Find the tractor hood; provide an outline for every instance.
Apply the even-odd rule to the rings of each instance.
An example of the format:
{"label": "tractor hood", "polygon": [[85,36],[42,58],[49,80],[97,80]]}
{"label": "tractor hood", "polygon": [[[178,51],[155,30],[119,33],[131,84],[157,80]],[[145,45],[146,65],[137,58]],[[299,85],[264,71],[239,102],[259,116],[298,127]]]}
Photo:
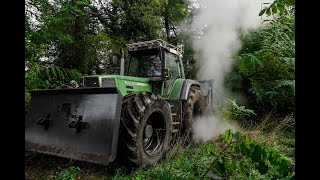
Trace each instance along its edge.
{"label": "tractor hood", "polygon": [[150,92],[152,91],[152,87],[149,83],[149,78],[135,77],[130,76],[114,75],[93,75],[91,76],[84,76],[82,82],[80,82],[84,84],[85,87],[117,87],[117,88],[123,97],[124,96],[129,93],[132,92],[137,92],[141,91]]}

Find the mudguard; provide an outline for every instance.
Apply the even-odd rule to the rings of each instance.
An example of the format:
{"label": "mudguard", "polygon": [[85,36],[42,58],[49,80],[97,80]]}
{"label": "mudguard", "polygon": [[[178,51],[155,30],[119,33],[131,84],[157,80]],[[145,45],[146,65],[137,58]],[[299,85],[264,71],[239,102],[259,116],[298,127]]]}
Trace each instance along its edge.
{"label": "mudguard", "polygon": [[194,80],[186,79],[183,83],[181,90],[181,94],[180,99],[183,100],[187,100],[187,99],[190,89],[191,86],[196,86],[200,87],[203,92],[203,94],[209,107],[213,106],[212,105],[212,92],[213,82],[215,81],[211,80],[196,81]]}
{"label": "mudguard", "polygon": [[201,87],[200,86],[199,82],[198,82],[194,80],[186,79],[184,82],[181,90],[181,94],[180,99],[183,100],[187,100],[187,99],[190,89],[191,86],[197,86]]}
{"label": "mudguard", "polygon": [[106,165],[111,162],[116,158],[122,97],[116,87],[108,88],[98,88],[59,89],[51,90],[41,90],[31,91],[31,99],[30,108],[25,121],[25,150],[58,156],[83,161]]}

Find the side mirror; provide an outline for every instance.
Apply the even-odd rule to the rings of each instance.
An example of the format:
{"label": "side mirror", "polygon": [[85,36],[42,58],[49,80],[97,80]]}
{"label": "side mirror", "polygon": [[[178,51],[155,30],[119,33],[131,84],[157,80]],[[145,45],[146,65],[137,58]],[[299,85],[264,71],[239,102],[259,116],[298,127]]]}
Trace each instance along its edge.
{"label": "side mirror", "polygon": [[169,78],[169,71],[166,67],[164,70],[164,80],[169,80],[170,76]]}

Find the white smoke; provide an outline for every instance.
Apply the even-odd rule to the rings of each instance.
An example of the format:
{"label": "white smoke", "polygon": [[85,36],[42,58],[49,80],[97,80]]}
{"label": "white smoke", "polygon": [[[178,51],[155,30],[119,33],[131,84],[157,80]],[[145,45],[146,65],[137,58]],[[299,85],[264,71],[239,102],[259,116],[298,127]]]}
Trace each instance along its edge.
{"label": "white smoke", "polygon": [[[222,105],[225,105],[227,98],[236,99],[238,103],[245,103],[246,98],[239,94],[235,94],[227,90],[224,86],[224,80],[227,74],[232,71],[233,61],[232,57],[241,47],[241,42],[239,38],[239,28],[244,32],[246,32],[251,29],[256,28],[261,25],[262,21],[260,16],[258,15],[261,10],[261,4],[265,2],[270,2],[267,0],[195,0],[193,2],[198,2],[199,12],[194,19],[191,25],[191,29],[202,29],[199,37],[194,38],[193,47],[197,57],[197,64],[199,68],[197,75],[198,80],[214,79],[213,90],[213,107],[216,108]],[[197,138],[206,141],[213,138],[228,129],[236,129],[236,125],[229,124],[215,116],[213,117],[198,119],[194,126],[195,131]]]}
{"label": "white smoke", "polygon": [[244,31],[258,27],[262,21],[258,15],[261,9],[261,3],[266,2],[265,0],[199,0],[200,6],[200,13],[195,17],[191,26],[193,30],[204,26],[204,31],[201,37],[194,39],[193,47],[199,58],[198,64],[199,66],[199,70],[197,74],[197,79],[201,80],[214,79],[213,96],[213,101],[215,106],[223,105],[227,97],[233,97],[237,96],[237,102],[245,100],[244,98],[238,95],[233,94],[223,87],[225,75],[232,70],[233,61],[231,57],[240,49],[241,45],[239,38],[239,31],[240,27]]}
{"label": "white smoke", "polygon": [[237,126],[236,122],[227,122],[222,120],[216,116],[213,116],[209,117],[201,117],[194,121],[193,125],[193,129],[195,133],[194,137],[193,137],[195,142],[205,142],[210,140],[216,137],[220,134],[224,133],[226,130],[231,129],[234,131],[238,130],[238,126]]}

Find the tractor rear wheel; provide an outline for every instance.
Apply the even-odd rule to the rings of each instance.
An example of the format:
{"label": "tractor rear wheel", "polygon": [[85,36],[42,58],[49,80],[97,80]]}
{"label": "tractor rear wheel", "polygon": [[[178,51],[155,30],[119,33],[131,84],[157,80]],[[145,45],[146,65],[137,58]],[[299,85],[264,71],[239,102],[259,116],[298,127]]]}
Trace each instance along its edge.
{"label": "tractor rear wheel", "polygon": [[122,146],[119,156],[123,156],[124,151],[127,158],[137,166],[146,167],[154,165],[164,157],[169,148],[170,142],[172,138],[172,121],[170,104],[159,95],[143,92],[145,93],[132,93],[123,98],[122,110],[121,115],[120,142]]}
{"label": "tractor rear wheel", "polygon": [[206,101],[204,97],[200,88],[201,87],[193,86],[190,89],[187,100],[184,105],[183,108],[184,119],[183,122],[183,134],[186,138],[186,142],[185,145],[189,145],[193,143],[194,143],[194,135],[195,133],[193,128],[192,127],[193,123],[201,116],[207,115],[208,111]]}

